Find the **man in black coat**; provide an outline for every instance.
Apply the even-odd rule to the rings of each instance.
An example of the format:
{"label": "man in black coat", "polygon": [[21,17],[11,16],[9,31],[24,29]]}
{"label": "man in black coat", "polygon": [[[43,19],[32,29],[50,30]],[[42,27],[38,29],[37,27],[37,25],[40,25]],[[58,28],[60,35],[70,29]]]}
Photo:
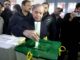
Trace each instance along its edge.
{"label": "man in black coat", "polygon": [[60,32],[62,21],[62,17],[61,19],[60,15],[63,10],[62,8],[57,7],[56,9],[55,7],[54,13],[51,14],[52,20],[52,21],[49,27],[49,39],[51,40],[60,41]]}
{"label": "man in black coat", "polygon": [[7,33],[9,21],[10,17],[11,19],[12,13],[12,12],[10,8],[11,6],[11,2],[9,0],[5,0],[4,3],[4,10],[1,14],[1,15],[4,20],[3,33],[3,34],[7,34],[8,32]]}
{"label": "man in black coat", "polygon": [[48,11],[49,9],[49,3],[47,2],[45,2],[42,4],[44,8],[43,20],[44,20],[48,17],[50,16]]}
{"label": "man in black coat", "polygon": [[62,26],[61,33],[61,37],[62,43],[66,48],[68,52],[68,59],[66,60],[77,60],[78,55],[77,57],[78,53],[78,43],[80,39],[80,4],[79,2],[76,6],[76,7],[75,11],[71,13],[67,13],[64,17],[64,20]]}
{"label": "man in black coat", "polygon": [[11,17],[8,28],[8,32],[9,34],[13,34],[17,36],[22,36],[22,30],[24,27],[25,26],[22,27],[23,24],[25,24],[25,21],[29,21],[28,17],[29,19],[31,15],[30,10],[31,10],[31,6],[32,6],[30,1],[22,1],[22,5],[21,10],[22,8],[21,12],[17,12]]}

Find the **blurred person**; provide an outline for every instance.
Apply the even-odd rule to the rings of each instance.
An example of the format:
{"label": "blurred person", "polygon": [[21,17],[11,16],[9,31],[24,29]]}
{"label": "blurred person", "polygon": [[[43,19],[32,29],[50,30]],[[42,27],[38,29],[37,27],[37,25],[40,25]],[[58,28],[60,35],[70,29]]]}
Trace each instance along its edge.
{"label": "blurred person", "polygon": [[[78,43],[80,40],[80,27],[79,29],[80,25],[80,14],[79,16],[80,12],[80,3],[77,3],[76,6],[75,11],[71,13],[67,13],[64,17],[64,18],[61,30],[61,36],[62,44],[66,47],[67,51],[66,51],[68,55],[68,56],[67,60],[79,60],[77,59],[78,57]],[[63,58],[64,58],[64,57],[63,56]]]}
{"label": "blurred person", "polygon": [[4,21],[2,17],[1,16],[2,11],[3,7],[3,5],[0,1],[0,34],[2,34],[3,29],[3,25]]}
{"label": "blurred person", "polygon": [[[32,16],[31,15],[30,11],[32,7],[31,1],[25,1],[27,0],[23,1],[22,0],[21,8],[21,12],[17,12],[14,14],[13,15],[10,20],[8,30],[9,34],[12,34],[16,36],[22,36],[23,35],[22,32],[24,28],[24,25],[22,28],[22,25],[27,21],[31,21],[28,19]],[[26,24],[27,24],[27,23],[26,22]]]}
{"label": "blurred person", "polygon": [[4,10],[6,8],[10,9],[11,5],[11,4],[10,0],[4,0]]}
{"label": "blurred person", "polygon": [[52,19],[52,22],[49,28],[50,33],[49,34],[49,39],[51,40],[60,41],[60,31],[61,27],[62,19],[60,16],[60,15],[63,10],[62,8],[57,7],[57,9],[56,7],[54,11],[51,15]]}
{"label": "blurred person", "polygon": [[49,15],[48,8],[49,10],[49,3],[48,2],[45,2],[41,4],[45,7],[44,8],[43,20],[45,20]]}
{"label": "blurred person", "polygon": [[21,12],[21,6],[19,4],[15,4],[13,7],[13,13],[20,12]]}
{"label": "blurred person", "polygon": [[[38,4],[37,4],[33,6],[32,11],[32,16],[31,20],[33,20],[32,24],[33,22],[33,25],[32,25],[34,29],[30,30],[26,29],[26,31],[25,29],[23,33],[26,37],[31,38],[38,41],[40,37],[41,38],[42,38],[46,36],[46,26],[44,21],[42,21],[42,19],[44,11],[44,7],[42,5]],[[31,22],[30,21],[30,23],[31,23]]]}
{"label": "blurred person", "polygon": [[10,17],[11,19],[12,13],[12,12],[10,8],[11,6],[11,2],[9,0],[5,0],[3,6],[4,4],[4,10],[1,14],[1,15],[4,20],[3,33],[3,34],[7,34],[8,32],[7,33],[9,21]]}

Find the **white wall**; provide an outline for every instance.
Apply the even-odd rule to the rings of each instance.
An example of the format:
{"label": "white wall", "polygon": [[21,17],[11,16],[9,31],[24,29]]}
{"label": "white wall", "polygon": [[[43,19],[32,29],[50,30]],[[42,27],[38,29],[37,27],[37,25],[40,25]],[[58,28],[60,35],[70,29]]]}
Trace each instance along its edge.
{"label": "white wall", "polygon": [[16,4],[20,4],[20,6],[23,0],[16,0]]}
{"label": "white wall", "polygon": [[[32,1],[32,4],[38,4],[39,3],[40,4],[46,1],[47,0],[29,0]],[[21,2],[24,0],[17,0],[17,2],[16,3],[21,5]]]}
{"label": "white wall", "polygon": [[41,4],[47,0],[32,0],[32,4],[39,4],[37,3]]}

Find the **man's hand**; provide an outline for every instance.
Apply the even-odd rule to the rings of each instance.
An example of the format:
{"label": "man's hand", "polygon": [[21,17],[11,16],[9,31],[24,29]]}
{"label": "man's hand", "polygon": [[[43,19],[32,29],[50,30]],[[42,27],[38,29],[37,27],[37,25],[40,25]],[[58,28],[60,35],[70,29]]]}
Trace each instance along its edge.
{"label": "man's hand", "polygon": [[73,11],[70,15],[70,17],[69,21],[72,21],[74,17],[76,17],[75,11],[74,13]]}
{"label": "man's hand", "polygon": [[37,33],[33,30],[24,30],[23,35],[27,37],[28,38],[33,39],[37,41],[39,40],[39,37]]}

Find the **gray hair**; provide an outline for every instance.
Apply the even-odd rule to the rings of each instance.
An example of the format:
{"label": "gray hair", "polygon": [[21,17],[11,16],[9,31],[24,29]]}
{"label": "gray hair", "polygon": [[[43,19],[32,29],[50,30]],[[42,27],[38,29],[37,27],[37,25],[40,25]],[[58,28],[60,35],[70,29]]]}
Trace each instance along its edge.
{"label": "gray hair", "polygon": [[36,8],[44,5],[41,4],[35,4],[34,6],[33,4],[32,11]]}

